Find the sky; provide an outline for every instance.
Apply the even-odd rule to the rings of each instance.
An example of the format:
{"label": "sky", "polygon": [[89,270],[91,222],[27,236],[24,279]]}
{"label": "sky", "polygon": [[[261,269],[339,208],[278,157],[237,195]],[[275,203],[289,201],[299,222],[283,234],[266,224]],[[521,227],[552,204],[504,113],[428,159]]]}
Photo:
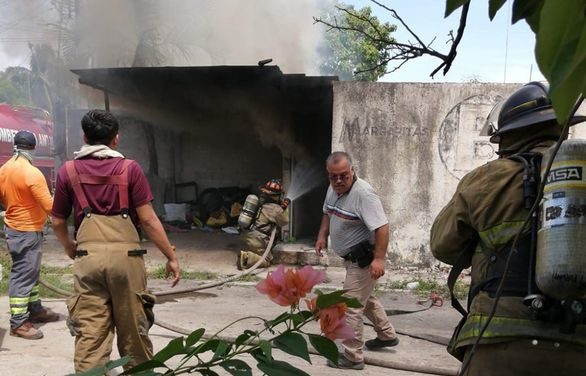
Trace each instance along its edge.
{"label": "sky", "polygon": [[[432,57],[421,57],[405,64],[397,71],[384,77],[379,81],[392,82],[460,82],[469,81],[474,78],[482,82],[495,82],[520,83],[544,79],[538,69],[534,56],[535,36],[525,21],[520,21],[513,25],[510,24],[510,9],[512,4],[510,0],[502,7],[492,22],[488,16],[488,0],[472,0],[468,16],[468,20],[464,36],[458,48],[458,53],[454,63],[446,76],[439,72],[433,80],[429,75],[442,61]],[[449,45],[445,44],[450,30],[454,30],[454,35],[458,27],[461,10],[456,11],[444,20],[445,0],[380,0],[388,7],[394,9],[410,28],[427,44],[436,37],[432,46],[441,53],[449,52]],[[402,41],[414,39],[386,10],[368,0],[345,0],[356,7],[370,6],[379,20],[396,24],[398,28],[394,35],[397,40]]]}
{"label": "sky", "polygon": [[[437,58],[423,56],[404,65],[399,70],[380,79],[385,82],[465,82],[474,79],[484,82],[504,82],[523,83],[532,80],[544,80],[534,60],[535,37],[526,23],[521,21],[514,25],[510,24],[510,14],[511,0],[506,3],[491,23],[488,17],[488,0],[472,0],[465,34],[460,44],[455,62],[446,76],[439,72],[433,79],[428,75],[441,63]],[[436,37],[432,46],[440,52],[447,53],[450,47],[447,43],[449,30],[457,30],[461,10],[456,11],[448,18],[444,19],[445,0],[380,0],[387,6],[394,9],[420,38],[427,43]],[[386,10],[367,0],[344,0],[345,3],[353,4],[357,7],[370,6],[375,14],[380,20],[399,25],[394,35],[398,41],[414,40],[406,31]],[[29,56],[8,56],[5,48],[0,48],[0,70],[13,65],[28,65]],[[308,28],[321,26],[312,24],[312,20],[308,20]],[[391,64],[387,69],[393,69]]]}

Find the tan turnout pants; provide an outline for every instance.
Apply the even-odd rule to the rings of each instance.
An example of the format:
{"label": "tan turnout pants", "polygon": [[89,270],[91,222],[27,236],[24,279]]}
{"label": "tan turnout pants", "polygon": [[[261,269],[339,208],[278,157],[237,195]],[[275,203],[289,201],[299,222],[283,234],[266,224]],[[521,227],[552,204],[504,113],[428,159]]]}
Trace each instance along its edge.
{"label": "tan turnout pants", "polygon": [[346,322],[353,328],[356,337],[353,339],[344,340],[343,343],[345,357],[354,362],[362,362],[364,358],[363,351],[364,342],[363,339],[363,314],[372,322],[377,336],[381,340],[389,340],[396,337],[395,330],[390,322],[382,305],[378,299],[372,295],[376,281],[370,277],[370,267],[361,268],[356,264],[346,260],[346,276],[344,284],[345,295],[352,298],[356,298],[363,306],[360,308],[347,308],[346,315]]}
{"label": "tan turnout pants", "polygon": [[[586,348],[565,343],[538,339],[520,339],[515,341],[483,345],[478,346],[464,375],[469,376],[483,375],[488,376],[548,376],[553,375],[565,376],[586,375]],[[465,362],[470,356],[471,345],[466,349]]]}
{"label": "tan turnout pants", "polygon": [[77,254],[74,264],[74,294],[68,300],[67,304],[69,313],[68,325],[75,338],[74,364],[76,372],[82,372],[105,364],[110,358],[114,334],[116,330],[118,349],[121,356],[129,355],[131,359],[125,369],[150,359],[153,355],[152,344],[147,334],[154,321],[152,309],[156,298],[147,290],[145,265],[140,249],[138,234],[130,218],[119,216],[104,216],[92,214],[84,219],[77,233]]}

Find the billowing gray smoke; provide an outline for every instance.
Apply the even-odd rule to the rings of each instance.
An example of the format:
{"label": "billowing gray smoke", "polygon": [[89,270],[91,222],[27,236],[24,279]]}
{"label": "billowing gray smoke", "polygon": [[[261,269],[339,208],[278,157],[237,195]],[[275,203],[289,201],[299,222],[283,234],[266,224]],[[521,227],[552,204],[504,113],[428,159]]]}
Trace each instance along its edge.
{"label": "billowing gray smoke", "polygon": [[[316,50],[323,30],[313,25],[312,17],[320,13],[320,4],[325,4],[326,0],[164,0],[27,0],[0,2],[0,45],[4,52],[25,57],[28,53],[27,42],[39,43],[44,42],[58,48],[70,67],[83,68],[139,66],[192,65],[252,65],[265,58],[271,58],[285,73],[300,72],[316,74],[319,61]],[[10,39],[12,43],[1,43],[2,38]]]}

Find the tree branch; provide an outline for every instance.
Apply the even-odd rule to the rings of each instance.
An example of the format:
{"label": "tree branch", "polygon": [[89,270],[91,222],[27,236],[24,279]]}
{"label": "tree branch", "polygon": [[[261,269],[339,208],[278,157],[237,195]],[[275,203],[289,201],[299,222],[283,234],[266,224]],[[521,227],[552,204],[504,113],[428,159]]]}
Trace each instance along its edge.
{"label": "tree branch", "polygon": [[[453,41],[449,52],[446,59],[429,75],[433,78],[436,73],[443,67],[443,75],[445,76],[449,70],[457,54],[457,48],[463,36],[464,31],[466,26],[467,16],[469,8],[470,3],[468,2],[463,5],[460,20],[459,26],[456,37]],[[449,34],[453,37],[452,33]]]}
{"label": "tree branch", "polygon": [[328,27],[327,31],[336,30],[343,32],[353,32],[374,43],[384,45],[383,49],[388,57],[382,59],[372,66],[354,72],[357,74],[375,71],[382,67],[386,67],[391,61],[400,61],[399,65],[385,72],[390,73],[394,72],[404,65],[408,61],[425,55],[434,56],[442,61],[429,75],[433,78],[435,74],[443,68],[443,75],[447,74],[456,56],[458,46],[462,39],[466,24],[469,7],[469,2],[462,6],[462,11],[456,36],[450,31],[448,43],[451,43],[450,48],[447,54],[441,53],[431,47],[436,39],[436,36],[427,44],[415,33],[399,15],[395,10],[381,3],[380,0],[369,0],[373,3],[389,12],[393,18],[399,22],[415,40],[415,42],[408,41],[405,43],[398,42],[393,38],[388,36],[388,30],[386,33],[368,17],[361,15],[352,8],[336,7],[337,10],[344,13],[347,17],[356,19],[370,26],[365,28],[355,27],[347,23],[340,24],[334,16],[330,20],[319,17],[314,17],[314,23],[321,23]]}

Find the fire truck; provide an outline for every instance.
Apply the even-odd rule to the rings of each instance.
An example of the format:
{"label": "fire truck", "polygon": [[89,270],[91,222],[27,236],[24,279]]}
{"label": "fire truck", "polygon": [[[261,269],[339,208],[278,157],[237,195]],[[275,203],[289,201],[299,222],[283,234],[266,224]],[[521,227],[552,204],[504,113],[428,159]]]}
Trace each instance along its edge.
{"label": "fire truck", "polygon": [[34,165],[40,169],[47,180],[48,185],[51,189],[54,187],[55,175],[55,161],[53,147],[53,123],[49,112],[41,109],[29,107],[12,105],[4,103],[0,103],[0,166],[13,156],[13,140],[14,136],[18,131],[25,130],[32,132],[35,136],[36,140],[36,144]]}

